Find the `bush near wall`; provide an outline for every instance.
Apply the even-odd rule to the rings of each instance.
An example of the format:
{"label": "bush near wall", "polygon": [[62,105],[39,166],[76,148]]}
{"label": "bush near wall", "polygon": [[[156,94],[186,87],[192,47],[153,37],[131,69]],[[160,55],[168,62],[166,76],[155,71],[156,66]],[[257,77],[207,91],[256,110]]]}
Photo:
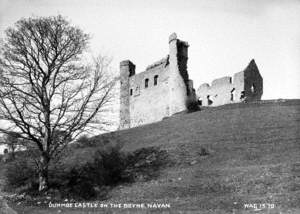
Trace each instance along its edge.
{"label": "bush near wall", "polygon": [[188,98],[186,102],[187,111],[190,113],[191,112],[200,111],[200,107],[198,101],[194,99],[190,98]]}

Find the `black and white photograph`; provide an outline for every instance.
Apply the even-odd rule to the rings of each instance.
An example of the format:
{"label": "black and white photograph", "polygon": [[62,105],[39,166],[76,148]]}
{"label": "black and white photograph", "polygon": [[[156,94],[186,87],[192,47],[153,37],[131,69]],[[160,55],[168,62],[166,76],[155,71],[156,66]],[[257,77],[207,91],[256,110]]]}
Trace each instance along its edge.
{"label": "black and white photograph", "polygon": [[0,214],[159,214],[300,214],[300,0],[69,0],[0,0]]}

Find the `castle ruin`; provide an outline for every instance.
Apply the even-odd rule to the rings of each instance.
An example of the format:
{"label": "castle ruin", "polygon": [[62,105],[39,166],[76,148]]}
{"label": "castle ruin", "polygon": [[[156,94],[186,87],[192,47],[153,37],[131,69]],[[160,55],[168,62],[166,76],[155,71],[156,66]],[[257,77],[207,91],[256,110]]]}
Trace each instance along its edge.
{"label": "castle ruin", "polygon": [[251,61],[244,71],[236,73],[233,77],[224,77],[217,79],[212,82],[211,86],[207,83],[200,85],[196,94],[193,85],[193,81],[189,79],[187,68],[188,54],[188,43],[178,39],[174,32],[169,38],[169,54],[164,58],[147,67],[145,71],[135,74],[135,66],[130,60],[120,61],[120,129],[130,128],[150,123],[159,121],[176,113],[187,110],[187,103],[191,101],[196,102],[203,106],[216,106],[231,103],[260,100],[263,92],[263,81],[256,64],[254,60]]}
{"label": "castle ruin", "polygon": [[248,66],[242,71],[234,74],[233,78],[228,76],[220,78],[213,80],[211,86],[206,83],[202,84],[197,90],[197,95],[200,105],[205,106],[217,106],[231,103],[244,102],[248,102],[253,101],[260,100],[263,93],[263,80],[260,74],[257,66],[254,60],[251,60]]}
{"label": "castle ruin", "polygon": [[188,50],[189,44],[178,39],[176,34],[174,32],[169,38],[169,53],[166,57],[147,67],[145,71],[137,74],[135,72],[135,65],[130,61],[128,60],[120,62],[120,129],[135,127],[140,125],[158,121],[175,113],[186,110],[186,105],[187,99],[196,99],[195,93],[193,87],[193,83],[190,79],[187,70]]}

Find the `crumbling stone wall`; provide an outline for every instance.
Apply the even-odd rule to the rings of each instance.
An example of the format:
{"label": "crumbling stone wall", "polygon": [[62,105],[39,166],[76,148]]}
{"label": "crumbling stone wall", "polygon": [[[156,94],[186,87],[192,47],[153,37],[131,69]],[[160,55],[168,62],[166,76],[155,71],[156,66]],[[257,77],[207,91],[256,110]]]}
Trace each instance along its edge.
{"label": "crumbling stone wall", "polygon": [[254,101],[261,100],[261,99],[263,92],[263,79],[259,72],[258,68],[254,60],[252,60],[244,71],[244,82],[245,100],[248,101]]}
{"label": "crumbling stone wall", "polygon": [[[140,125],[157,121],[166,116],[169,116],[169,105],[168,101],[169,91],[168,85],[169,77],[169,66],[168,57],[157,63],[147,67],[146,71],[133,76],[130,79],[130,87],[133,91],[133,93],[130,97],[130,102],[129,106],[130,110],[130,127],[134,127]],[[146,88],[146,81],[148,79],[148,85]],[[157,77],[156,84],[155,84],[155,77]]]}
{"label": "crumbling stone wall", "polygon": [[200,86],[197,91],[197,96],[200,103],[204,106],[215,106],[238,102],[246,102],[260,100],[263,93],[263,80],[260,74],[257,66],[254,60],[251,60],[247,67],[242,71],[237,73],[233,77],[224,77],[214,80],[211,85],[205,83]]}
{"label": "crumbling stone wall", "polygon": [[135,74],[135,65],[131,62],[128,60],[120,62],[120,127],[127,128],[131,127],[130,126],[130,107],[129,109],[130,103],[130,98],[129,100],[130,92],[130,85],[129,78]]}
{"label": "crumbling stone wall", "polygon": [[196,100],[192,81],[188,79],[187,65],[188,55],[188,44],[178,39],[176,34],[172,34],[169,38],[169,54],[164,58],[147,67],[145,71],[135,74],[135,65],[128,60],[124,61],[120,63],[120,79],[121,83],[120,92],[120,127],[121,129],[133,127],[162,120],[162,119],[180,111],[186,110],[186,101],[189,97]]}

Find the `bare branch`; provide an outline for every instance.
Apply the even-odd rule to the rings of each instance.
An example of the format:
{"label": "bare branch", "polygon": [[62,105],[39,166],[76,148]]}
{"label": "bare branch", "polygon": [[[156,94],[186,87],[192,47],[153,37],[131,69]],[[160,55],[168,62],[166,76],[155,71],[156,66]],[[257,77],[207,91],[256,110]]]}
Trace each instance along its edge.
{"label": "bare branch", "polygon": [[[106,120],[101,120],[98,114],[104,111],[111,103],[113,96],[113,89],[116,82],[110,70],[111,58],[99,56],[93,62],[87,65],[83,63],[82,56],[88,45],[89,36],[76,27],[71,26],[62,16],[52,17],[22,19],[16,23],[14,27],[8,28],[6,32],[6,37],[0,49],[0,115],[3,119],[8,120],[18,134],[19,138],[26,140],[25,142],[34,142],[39,150],[41,155],[40,164],[44,171],[47,167],[46,164],[63,150],[73,138],[86,129],[97,115],[98,122],[104,126],[108,124]],[[8,133],[9,129],[0,129],[1,132]]]}

